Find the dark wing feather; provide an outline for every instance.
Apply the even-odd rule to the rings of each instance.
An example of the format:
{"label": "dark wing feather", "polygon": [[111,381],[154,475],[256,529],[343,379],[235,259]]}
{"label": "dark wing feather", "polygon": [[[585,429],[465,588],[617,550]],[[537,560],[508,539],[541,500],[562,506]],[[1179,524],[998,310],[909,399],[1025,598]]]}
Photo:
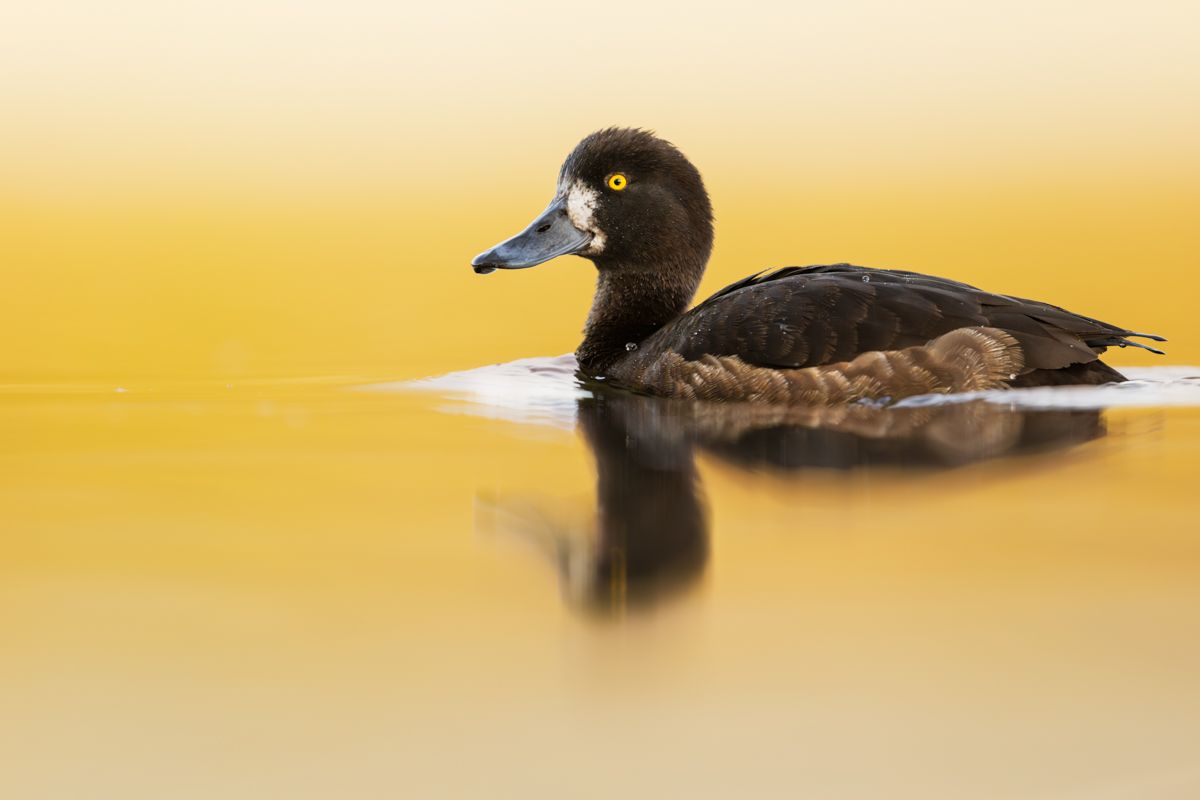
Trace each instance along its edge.
{"label": "dark wing feather", "polygon": [[872,269],[840,264],[809,267],[790,267],[751,276],[720,291],[654,335],[654,350],[671,349],[690,361],[708,355],[735,355],[753,365],[787,368],[802,368],[846,361],[865,351],[897,349],[921,344],[959,327],[992,326],[1010,332],[1023,347],[1027,372],[1095,361],[1106,347],[1135,345],[1124,338],[1141,334],[1039,302],[985,292],[960,282],[905,271]]}

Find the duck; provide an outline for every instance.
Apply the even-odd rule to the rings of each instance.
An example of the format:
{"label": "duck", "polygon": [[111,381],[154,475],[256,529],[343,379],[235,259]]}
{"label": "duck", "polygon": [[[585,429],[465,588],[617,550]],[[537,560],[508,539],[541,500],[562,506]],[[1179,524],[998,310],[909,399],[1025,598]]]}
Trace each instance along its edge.
{"label": "duck", "polygon": [[909,271],[865,267],[845,263],[775,268],[757,272],[724,288],[689,309],[713,250],[713,209],[700,172],[677,147],[647,129],[611,127],[586,135],[563,161],[551,204],[522,231],[476,256],[470,264],[476,274],[529,268],[571,254],[590,260],[597,270],[596,289],[576,357],[580,376],[637,393],[694,400],[810,405],[862,402],[889,403],[913,396],[1041,386],[1106,384],[1127,380],[1099,358],[1109,347],[1139,347],[1161,355],[1163,351],[1133,339],[1162,342],[1166,339],[1104,322],[1043,302],[988,292],[962,282]]}

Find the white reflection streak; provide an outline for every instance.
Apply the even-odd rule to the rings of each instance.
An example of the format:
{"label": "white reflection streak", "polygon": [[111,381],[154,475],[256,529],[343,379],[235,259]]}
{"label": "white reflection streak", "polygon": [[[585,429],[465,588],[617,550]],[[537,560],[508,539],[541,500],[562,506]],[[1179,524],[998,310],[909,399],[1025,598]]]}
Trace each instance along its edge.
{"label": "white reflection streak", "polygon": [[[569,355],[546,358],[529,358],[420,380],[380,384],[360,388],[370,391],[429,391],[463,403],[441,408],[445,411],[571,429],[575,426],[576,402],[589,394],[575,378],[576,360]],[[931,406],[981,400],[1020,409],[1080,409],[1182,407],[1200,407],[1200,367],[1169,366],[1123,369],[1129,382],[1102,386],[1070,386],[986,391],[948,395],[927,395],[901,400],[895,407]]]}

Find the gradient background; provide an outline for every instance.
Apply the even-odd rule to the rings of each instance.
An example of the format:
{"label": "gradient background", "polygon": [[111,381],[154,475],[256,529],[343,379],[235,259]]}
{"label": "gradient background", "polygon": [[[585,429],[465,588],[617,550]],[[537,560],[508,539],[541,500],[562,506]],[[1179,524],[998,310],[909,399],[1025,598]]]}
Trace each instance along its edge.
{"label": "gradient background", "polygon": [[[766,266],[842,261],[919,270],[1039,299],[1171,339],[1170,362],[1200,360],[1194,321],[1200,161],[1200,10],[1192,2],[836,3],[659,6],[642,2],[489,4],[364,2],[52,2],[10,5],[0,18],[0,257],[5,279],[0,308],[4,379],[415,375],[574,349],[590,297],[594,272],[583,259],[566,259],[531,272],[477,277],[467,268],[471,256],[523,227],[549,200],[559,162],[582,135],[610,123],[651,127],[683,148],[704,172],[718,214],[717,250],[701,295]],[[1142,353],[1116,353],[1116,364],[1169,363]]]}
{"label": "gradient background", "polygon": [[1200,784],[1200,547],[1194,529],[1200,414],[1195,408],[1106,412],[1109,436],[1070,451],[934,473],[872,469],[845,475],[750,476],[706,456],[699,467],[713,516],[711,564],[690,592],[640,616],[592,625],[561,601],[555,565],[532,554],[528,531],[492,531],[481,508],[514,506],[589,542],[596,516],[592,458],[572,432],[447,413],[432,394],[341,391],[350,382],[434,374],[575,348],[595,279],[587,261],[569,258],[527,272],[474,276],[470,257],[523,227],[549,201],[560,161],[583,134],[610,124],[650,126],[677,143],[702,169],[718,213],[717,249],[701,295],[765,266],[841,261],[938,273],[1171,337],[1169,357],[1112,352],[1113,364],[1195,364],[1200,136],[1200,5],[1194,2],[816,3],[745,4],[368,2],[42,2],[0,10],[0,617],[0,796],[19,798],[187,798],[496,796],[764,796],[1072,799],[1195,798]]}

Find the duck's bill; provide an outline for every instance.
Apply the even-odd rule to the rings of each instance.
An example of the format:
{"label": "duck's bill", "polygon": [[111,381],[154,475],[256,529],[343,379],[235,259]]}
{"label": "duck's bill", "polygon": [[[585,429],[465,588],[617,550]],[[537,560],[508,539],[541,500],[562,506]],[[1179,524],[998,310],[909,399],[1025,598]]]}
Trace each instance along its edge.
{"label": "duck's bill", "polygon": [[535,266],[562,255],[577,253],[587,248],[592,239],[592,234],[578,229],[571,222],[567,214],[565,200],[559,197],[549,205],[546,210],[523,231],[475,257],[471,263],[476,274],[486,274],[499,269],[521,269]]}

